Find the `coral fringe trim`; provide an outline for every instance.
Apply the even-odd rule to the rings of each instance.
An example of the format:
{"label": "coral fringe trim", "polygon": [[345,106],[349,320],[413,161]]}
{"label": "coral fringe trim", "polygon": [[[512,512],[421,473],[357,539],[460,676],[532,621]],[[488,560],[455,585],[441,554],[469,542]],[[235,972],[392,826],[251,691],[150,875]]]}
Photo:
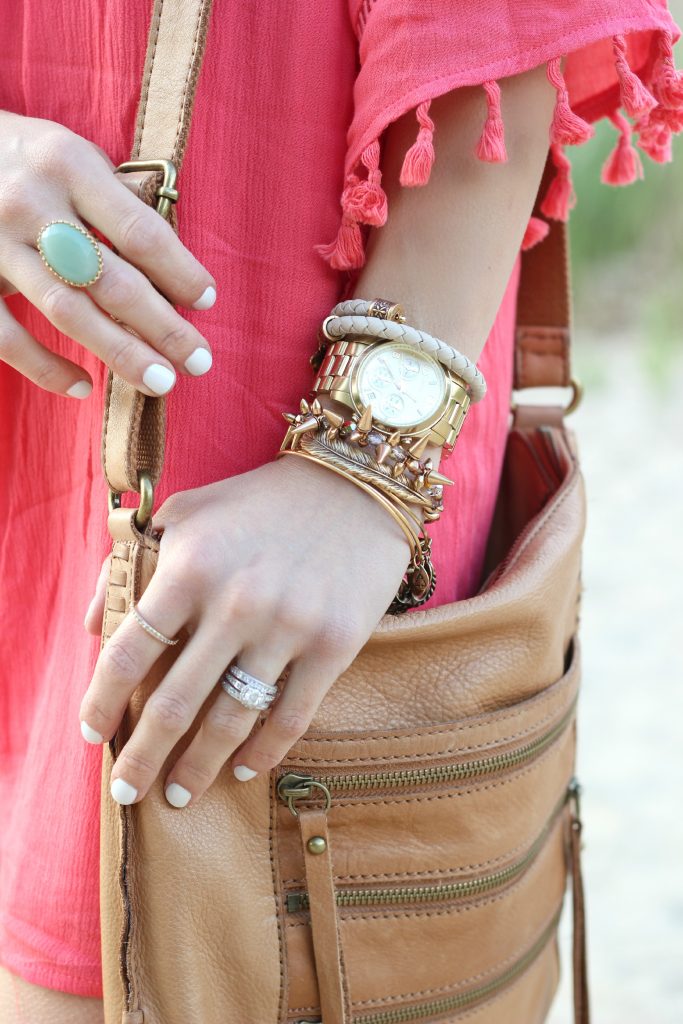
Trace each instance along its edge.
{"label": "coral fringe trim", "polygon": [[543,214],[549,218],[566,222],[569,217],[569,211],[575,206],[576,198],[573,187],[571,171],[571,163],[565,154],[563,145],[554,142],[551,146],[551,155],[556,169],[556,173],[541,204],[540,209]]}
{"label": "coral fringe trim", "polygon": [[499,84],[494,81],[488,81],[483,84],[487,100],[487,117],[482,134],[476,149],[476,155],[481,160],[489,162],[504,162],[508,159],[505,145],[504,126],[501,110],[501,94]]}
{"label": "coral fringe trim", "polygon": [[551,142],[561,145],[579,144],[585,142],[594,135],[594,128],[587,122],[575,114],[570,108],[568,91],[561,69],[561,57],[556,57],[547,62],[547,77],[556,90],[556,100],[550,132]]}
{"label": "coral fringe trim", "polygon": [[637,180],[642,179],[644,175],[642,163],[640,156],[632,143],[632,127],[630,123],[624,116],[617,112],[610,119],[620,133],[619,139],[615,148],[603,166],[601,174],[601,181],[606,184],[617,186],[623,186],[631,184]]}
{"label": "coral fringe trim", "polygon": [[522,241],[521,247],[522,251],[527,251],[545,239],[549,233],[550,227],[547,222],[537,217],[532,216],[529,221]]}
{"label": "coral fringe trim", "polygon": [[434,124],[428,113],[431,101],[427,100],[416,107],[416,115],[419,126],[418,136],[416,140],[406,153],[400,175],[400,185],[410,187],[427,185],[435,158],[435,153],[433,144]]}
{"label": "coral fringe trim", "polygon": [[[619,132],[617,144],[602,168],[601,179],[606,184],[622,187],[643,178],[642,162],[632,140],[635,133],[639,149],[656,162],[663,163],[671,161],[671,134],[683,131],[683,74],[674,67],[672,33],[658,32],[657,53],[648,81],[642,81],[629,65],[627,39],[622,35],[614,35],[612,42],[621,106],[633,124],[616,109],[610,117]],[[347,175],[341,197],[342,217],[338,233],[333,242],[314,248],[334,269],[351,270],[362,266],[365,259],[361,225],[382,226],[388,217],[387,197],[381,184],[380,141],[374,139],[363,152],[360,161],[366,172],[364,178],[354,172]],[[584,143],[594,135],[594,127],[571,110],[568,91],[561,67],[562,56],[547,61],[546,73],[557,94],[550,131],[551,153],[556,172],[539,209],[546,218],[566,221],[576,201],[571,174],[571,164],[564,151],[564,146]],[[435,124],[429,114],[430,100],[425,100],[414,109],[419,127],[416,140],[406,152],[400,174],[400,184],[405,187],[420,187],[428,183],[435,158],[434,139]],[[506,162],[507,156],[499,83],[492,80],[481,84],[486,96],[487,114],[475,152],[478,159],[488,162]],[[525,232],[521,249],[528,250],[546,237],[550,227],[544,220],[532,216]]]}

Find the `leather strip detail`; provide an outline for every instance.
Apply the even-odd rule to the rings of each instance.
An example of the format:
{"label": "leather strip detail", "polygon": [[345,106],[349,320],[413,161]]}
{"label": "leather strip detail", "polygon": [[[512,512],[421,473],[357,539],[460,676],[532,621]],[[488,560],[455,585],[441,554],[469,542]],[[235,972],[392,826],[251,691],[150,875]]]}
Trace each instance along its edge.
{"label": "leather strip detail", "polygon": [[[170,159],[180,169],[188,138],[192,111],[205,45],[212,0],[155,0],[131,159]],[[139,491],[138,474],[142,471],[149,473],[154,485],[159,481],[163,466],[165,439],[165,399],[146,396],[110,370],[108,374],[103,422],[101,455],[104,474],[109,486],[116,491]],[[155,175],[134,174],[131,186],[148,205],[154,202]]]}
{"label": "leather strip detail", "polygon": [[173,161],[178,169],[181,165],[187,141],[198,79],[206,42],[212,0],[185,0],[181,3],[170,0],[155,0],[151,23],[135,137],[131,159],[167,158]]}
{"label": "leather strip detail", "polygon": [[[571,380],[570,359],[571,301],[568,237],[566,224],[556,221],[549,221],[550,229],[547,239],[522,254],[522,268],[517,303],[517,326],[513,388],[518,389],[547,386],[567,386]],[[539,189],[534,215],[541,216],[538,206],[555,172],[549,156]]]}
{"label": "leather strip detail", "polygon": [[569,363],[569,339],[567,327],[529,327],[521,326],[517,329],[515,355],[515,375],[520,387],[556,386],[563,387],[570,385],[571,375]]}
{"label": "leather strip detail", "polygon": [[590,1024],[589,998],[588,993],[585,912],[584,892],[581,867],[581,853],[582,831],[580,822],[574,818],[570,823],[570,834],[569,839],[572,883],[573,929],[573,970],[574,1016],[575,1024]]}
{"label": "leather strip detail", "polygon": [[[334,888],[334,876],[326,814],[322,808],[300,809],[299,821],[309,902],[315,962],[322,1014],[325,1024],[350,1024],[351,1018],[350,1002],[346,982]],[[325,851],[319,854],[308,852],[307,843],[313,837],[321,837],[325,842]]]}

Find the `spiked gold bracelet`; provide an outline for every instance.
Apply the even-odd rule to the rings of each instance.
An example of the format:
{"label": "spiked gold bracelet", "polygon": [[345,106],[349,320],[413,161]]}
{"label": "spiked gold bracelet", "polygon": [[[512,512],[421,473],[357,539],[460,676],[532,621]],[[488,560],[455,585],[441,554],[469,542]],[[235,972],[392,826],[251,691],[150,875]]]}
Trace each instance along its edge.
{"label": "spiked gold bracelet", "polygon": [[[430,460],[421,461],[402,447],[400,437],[390,446],[378,435],[373,439],[371,410],[366,410],[358,423],[345,421],[331,410],[324,410],[317,400],[310,405],[303,398],[298,414],[283,413],[289,425],[278,455],[296,455],[319,463],[366,491],[388,511],[403,529],[411,548],[411,559],[398,592],[388,611],[395,614],[424,603],[434,592],[436,579],[430,555],[431,540],[425,533],[423,520],[437,520],[442,507],[443,482],[450,483],[449,479],[435,473]],[[389,462],[389,456],[395,449],[401,453]],[[381,463],[375,454],[380,445]]]}
{"label": "spiked gold bracelet", "polygon": [[282,413],[290,426],[280,448],[300,448],[354,472],[389,495],[420,507],[425,522],[437,521],[443,508],[443,488],[452,484],[452,480],[434,469],[432,460],[423,458],[427,443],[426,437],[415,443],[398,432],[385,437],[373,427],[371,407],[366,408],[359,418],[345,421],[342,416],[328,409],[324,410],[317,398],[311,405],[303,398],[298,414]]}

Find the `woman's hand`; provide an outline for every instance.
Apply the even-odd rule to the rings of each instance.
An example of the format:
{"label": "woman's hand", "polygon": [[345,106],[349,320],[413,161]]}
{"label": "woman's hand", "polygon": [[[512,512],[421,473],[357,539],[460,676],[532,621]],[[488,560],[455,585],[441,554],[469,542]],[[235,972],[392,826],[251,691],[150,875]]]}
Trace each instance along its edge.
{"label": "woman's hand", "polygon": [[[21,292],[60,330],[91,351],[119,375],[147,395],[165,394],[173,386],[177,372],[198,375],[210,369],[211,357],[207,341],[170,304],[206,309],[215,301],[215,280],[180,241],[168,223],[127,188],[113,172],[113,165],[100,148],[56,123],[0,111],[0,296]],[[85,398],[93,384],[81,366],[47,350],[16,322],[0,299],[0,359],[48,391]],[[87,290],[66,285],[46,268],[35,244],[40,230],[52,220],[64,220],[95,228],[112,243],[121,255],[102,245],[103,273]]]}
{"label": "woman's hand", "polygon": [[[390,604],[409,560],[409,547],[398,525],[372,497],[320,466],[288,456],[243,475],[171,496],[154,516],[154,527],[163,528],[158,566],[138,605],[141,616],[170,638],[185,625],[192,636],[147,703],[112,772],[113,793],[120,803],[131,803],[144,798],[172,748],[189,729],[210,692],[217,693],[195,737],[164,780],[167,799],[177,807],[199,799],[231,756],[237,778],[244,780],[275,767],[307,729],[325,693],[357,654]],[[128,614],[104,647],[79,712],[86,737],[98,743],[115,735],[129,698],[165,648]],[[291,670],[263,726],[247,739],[258,716],[224,692],[217,680],[234,658],[243,669],[268,683],[275,683],[288,665]],[[86,618],[86,628],[97,634],[101,627],[106,576],[103,572]]]}

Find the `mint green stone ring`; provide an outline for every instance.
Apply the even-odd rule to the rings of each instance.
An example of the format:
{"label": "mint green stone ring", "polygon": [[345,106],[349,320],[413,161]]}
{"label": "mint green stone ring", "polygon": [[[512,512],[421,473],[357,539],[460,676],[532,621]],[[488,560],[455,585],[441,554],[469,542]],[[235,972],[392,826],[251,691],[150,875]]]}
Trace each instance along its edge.
{"label": "mint green stone ring", "polygon": [[63,282],[72,286],[82,288],[93,284],[101,275],[103,268],[103,260],[100,247],[96,239],[84,228],[71,222],[63,221],[52,221],[42,228],[37,239],[37,246],[44,264]]}

